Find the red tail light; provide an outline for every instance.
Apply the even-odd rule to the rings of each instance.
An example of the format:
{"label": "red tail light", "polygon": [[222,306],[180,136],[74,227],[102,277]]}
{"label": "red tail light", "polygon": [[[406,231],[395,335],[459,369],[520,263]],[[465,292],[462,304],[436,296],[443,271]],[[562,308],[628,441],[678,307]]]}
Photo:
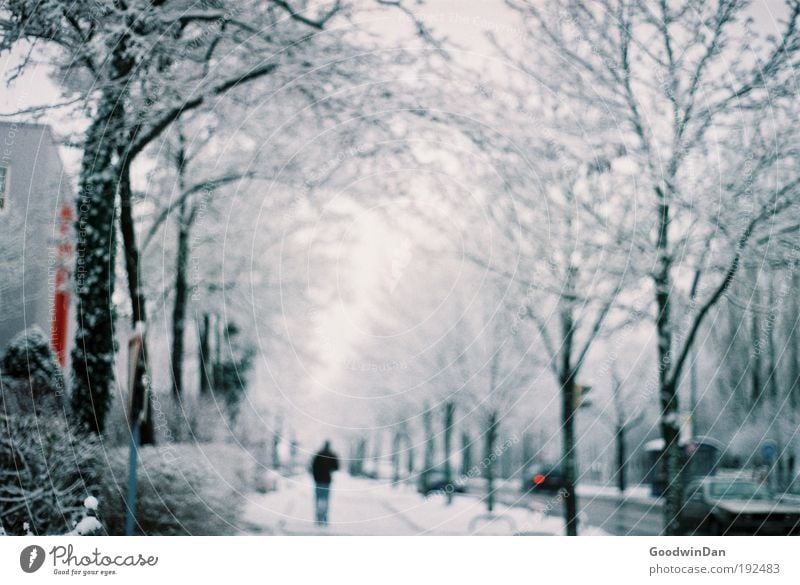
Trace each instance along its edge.
{"label": "red tail light", "polygon": [[538,474],[534,476],[532,482],[536,485],[540,485],[545,482],[546,477],[544,476],[546,475]]}

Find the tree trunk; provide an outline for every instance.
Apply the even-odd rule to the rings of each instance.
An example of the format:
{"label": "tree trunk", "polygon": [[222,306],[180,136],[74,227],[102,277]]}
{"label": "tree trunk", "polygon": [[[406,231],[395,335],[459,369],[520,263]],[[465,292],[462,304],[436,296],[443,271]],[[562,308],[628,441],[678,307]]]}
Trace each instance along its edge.
{"label": "tree trunk", "polygon": [[405,437],[407,444],[407,457],[406,461],[407,467],[407,474],[409,477],[413,477],[415,469],[414,447],[413,443],[413,439],[410,433],[406,432]]}
{"label": "tree trunk", "polygon": [[376,478],[380,478],[380,462],[382,455],[382,434],[380,431],[376,431],[373,446],[372,460],[373,464],[373,472]]}
{"label": "tree trunk", "polygon": [[364,463],[367,456],[367,441],[365,437],[361,437],[357,445],[355,465],[356,475],[363,475],[364,471]]}
{"label": "tree trunk", "polygon": [[[790,331],[788,341],[790,365],[789,388],[788,387],[790,411],[794,415],[797,411],[798,405],[800,405],[800,333],[797,326],[793,326]],[[792,267],[792,290],[796,292],[790,296],[792,299],[792,308],[789,314],[794,315],[800,314],[800,295],[795,294],[800,288],[800,264],[796,261]]]}
{"label": "tree trunk", "polygon": [[[767,369],[769,397],[775,407],[775,415],[776,419],[781,418],[781,410],[785,408],[784,398],[781,386],[782,382],[782,378],[779,365],[780,359],[776,346],[775,338],[778,320],[777,307],[774,289],[774,285],[770,282],[768,294],[768,305],[770,309],[765,325],[766,330],[765,334],[766,338],[765,342],[767,353]],[[782,349],[781,353],[786,350]],[[780,429],[779,425],[776,430]],[[797,319],[797,315],[793,318]]]}
{"label": "tree trunk", "polygon": [[516,445],[508,444],[500,457],[501,465],[501,474],[503,479],[509,479],[513,476],[517,451]]}
{"label": "tree trunk", "polygon": [[351,443],[352,447],[351,449],[352,453],[349,466],[350,475],[355,477],[363,475],[363,463],[366,456],[367,449],[366,438],[360,437],[353,443]]}
{"label": "tree trunk", "polygon": [[560,379],[562,404],[561,413],[562,441],[562,455],[561,462],[563,477],[564,503],[564,516],[567,536],[576,536],[578,532],[577,501],[575,488],[577,476],[576,453],[576,444],[574,424],[575,414],[575,373],[572,367],[572,350],[574,334],[574,327],[571,306],[564,306],[561,311],[562,346],[561,350]]}
{"label": "tree trunk", "polygon": [[472,459],[471,455],[472,450],[471,439],[468,433],[462,431],[461,436],[462,453],[461,466],[461,474],[463,478],[469,478],[472,467]]}
{"label": "tree trunk", "polygon": [[761,380],[761,368],[760,345],[758,310],[755,306],[759,301],[757,291],[753,291],[753,303],[749,309],[751,314],[751,320],[750,324],[751,328],[750,357],[749,363],[751,372],[751,400],[752,406],[757,406],[761,401],[763,386]]}
{"label": "tree trunk", "polygon": [[210,350],[211,329],[210,326],[210,317],[208,313],[204,313],[199,327],[198,336],[199,340],[198,349],[199,391],[200,396],[202,397],[208,394],[210,387],[210,378],[212,370],[209,366],[209,360],[211,359]]}
{"label": "tree trunk", "polygon": [[224,335],[223,334],[223,327],[222,319],[215,315],[213,331],[214,335],[214,357],[211,363],[211,388],[212,392],[216,393],[218,389],[222,387],[222,348]]}
{"label": "tree trunk", "polygon": [[[175,266],[175,285],[172,316],[172,342],[170,366],[173,384],[173,395],[178,401],[183,396],[183,379],[182,374],[183,368],[185,333],[185,325],[188,296],[187,268],[189,252],[189,233],[192,221],[190,212],[186,200],[182,199],[178,205],[177,214],[177,234]],[[178,145],[174,160],[177,177],[179,192],[184,194],[186,187],[185,174],[187,162],[184,137],[180,128],[178,132]]]}
{"label": "tree trunk", "polygon": [[423,479],[426,480],[428,475],[434,466],[435,450],[434,433],[432,417],[432,413],[426,404],[424,410],[422,417],[425,437],[424,467],[422,471]]}
{"label": "tree trunk", "polygon": [[395,431],[392,442],[392,451],[391,455],[392,471],[392,481],[394,485],[399,484],[401,472],[401,454],[403,439],[402,431]]}
{"label": "tree trunk", "polygon": [[271,459],[272,469],[279,469],[281,464],[279,451],[282,438],[282,420],[279,416],[276,420],[275,428],[273,429],[271,445]]}
{"label": "tree trunk", "polygon": [[181,203],[178,212],[178,228],[175,273],[175,282],[174,299],[172,315],[172,338],[171,365],[174,397],[179,400],[183,393],[183,381],[182,374],[184,354],[185,326],[188,296],[187,267],[189,251],[189,226],[187,225],[185,204]]}
{"label": "tree trunk", "polygon": [[99,433],[103,431],[110,404],[114,373],[115,343],[113,325],[114,309],[110,301],[114,292],[114,275],[116,240],[115,222],[116,172],[113,160],[116,152],[114,137],[121,129],[123,115],[118,93],[107,89],[100,100],[94,120],[88,129],[80,174],[79,194],[77,198],[75,290],[77,327],[72,355],[72,409],[79,423],[91,432]]}
{"label": "tree trunk", "polygon": [[657,247],[659,266],[653,278],[657,313],[656,318],[657,344],[659,371],[659,398],[661,411],[660,424],[664,445],[663,462],[658,471],[665,486],[663,511],[665,535],[676,535],[680,534],[678,518],[683,505],[683,494],[680,472],[678,397],[673,368],[671,306],[671,260],[668,248],[668,232],[670,220],[670,208],[661,189],[658,189],[659,208],[659,217]]}
{"label": "tree trunk", "polygon": [[569,371],[566,377],[562,382],[562,458],[561,462],[563,475],[564,502],[564,516],[567,536],[576,536],[578,532],[577,504],[575,487],[577,476],[575,431],[574,426],[574,413],[575,387],[573,375]]}
{"label": "tree trunk", "polygon": [[[451,456],[452,444],[452,437],[455,409],[455,403],[452,401],[447,401],[444,406],[443,452],[443,465],[446,485],[450,486],[452,482]],[[446,489],[447,499],[448,504],[452,503],[453,489]]]}
{"label": "tree trunk", "polygon": [[495,500],[494,487],[494,469],[496,456],[494,452],[497,437],[498,425],[497,413],[493,410],[489,416],[487,423],[485,442],[485,475],[487,491],[486,502],[487,510],[490,514],[493,512]]}
{"label": "tree trunk", "polygon": [[697,362],[699,354],[699,348],[693,346],[692,349],[693,352],[689,375],[690,379],[690,394],[689,398],[690,402],[690,436],[693,437],[699,435],[699,416],[698,381]]}
{"label": "tree trunk", "polygon": [[618,488],[621,494],[626,490],[626,457],[626,430],[624,425],[621,425],[616,428],[615,436],[616,448],[616,471]]}
{"label": "tree trunk", "polygon": [[71,406],[79,424],[91,432],[103,432],[112,396],[116,345],[114,334],[114,306],[112,302],[114,290],[116,243],[115,217],[118,180],[126,162],[119,159],[120,148],[127,143],[128,135],[125,124],[126,86],[119,81],[127,78],[135,63],[128,51],[129,32],[122,34],[109,55],[109,82],[102,91],[92,122],[87,130],[79,180],[79,191],[77,196],[75,294],[77,328],[72,356],[72,385]]}
{"label": "tree trunk", "polygon": [[[130,165],[123,163],[118,186],[120,201],[120,228],[123,244],[129,296],[131,304],[131,323],[134,328],[140,323],[147,324],[146,301],[142,285],[140,255],[136,241],[132,205],[132,195],[130,177]],[[135,400],[141,402],[145,396],[148,404],[135,405],[135,409],[144,408],[144,414],[139,431],[140,443],[144,445],[155,443],[155,436],[152,406],[152,398],[149,391],[147,379],[148,366],[146,336],[146,329],[142,341],[143,345],[139,361],[135,370],[134,394]]]}

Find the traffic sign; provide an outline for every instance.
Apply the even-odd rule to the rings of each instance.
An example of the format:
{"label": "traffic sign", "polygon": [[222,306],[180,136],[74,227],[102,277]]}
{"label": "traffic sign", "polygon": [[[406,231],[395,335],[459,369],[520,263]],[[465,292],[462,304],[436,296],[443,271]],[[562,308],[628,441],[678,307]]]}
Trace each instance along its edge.
{"label": "traffic sign", "polygon": [[761,453],[764,459],[771,462],[775,460],[777,456],[778,452],[778,447],[776,442],[772,440],[763,442],[761,448]]}

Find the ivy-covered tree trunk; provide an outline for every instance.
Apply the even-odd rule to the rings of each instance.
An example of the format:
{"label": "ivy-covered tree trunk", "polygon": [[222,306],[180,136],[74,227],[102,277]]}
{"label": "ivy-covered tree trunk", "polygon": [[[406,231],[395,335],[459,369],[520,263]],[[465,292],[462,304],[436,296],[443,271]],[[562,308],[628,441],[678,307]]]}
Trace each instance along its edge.
{"label": "ivy-covered tree trunk", "polygon": [[95,117],[87,132],[80,174],[76,224],[76,264],[75,273],[76,321],[75,345],[72,354],[72,407],[79,424],[96,434],[103,431],[112,396],[111,391],[114,375],[113,369],[115,353],[113,292],[116,238],[115,219],[115,206],[118,173],[115,163],[116,145],[113,140],[120,132],[123,115],[118,92],[109,90],[101,97]]}

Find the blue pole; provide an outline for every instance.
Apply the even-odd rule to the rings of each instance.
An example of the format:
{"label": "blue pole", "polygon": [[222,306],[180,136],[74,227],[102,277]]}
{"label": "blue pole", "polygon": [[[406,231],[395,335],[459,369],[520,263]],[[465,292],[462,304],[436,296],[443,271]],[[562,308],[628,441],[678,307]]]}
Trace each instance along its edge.
{"label": "blue pole", "polygon": [[132,424],[129,448],[128,482],[127,495],[126,534],[128,536],[134,536],[135,520],[135,513],[137,486],[137,466],[138,450],[140,435],[140,423],[138,419]]}

